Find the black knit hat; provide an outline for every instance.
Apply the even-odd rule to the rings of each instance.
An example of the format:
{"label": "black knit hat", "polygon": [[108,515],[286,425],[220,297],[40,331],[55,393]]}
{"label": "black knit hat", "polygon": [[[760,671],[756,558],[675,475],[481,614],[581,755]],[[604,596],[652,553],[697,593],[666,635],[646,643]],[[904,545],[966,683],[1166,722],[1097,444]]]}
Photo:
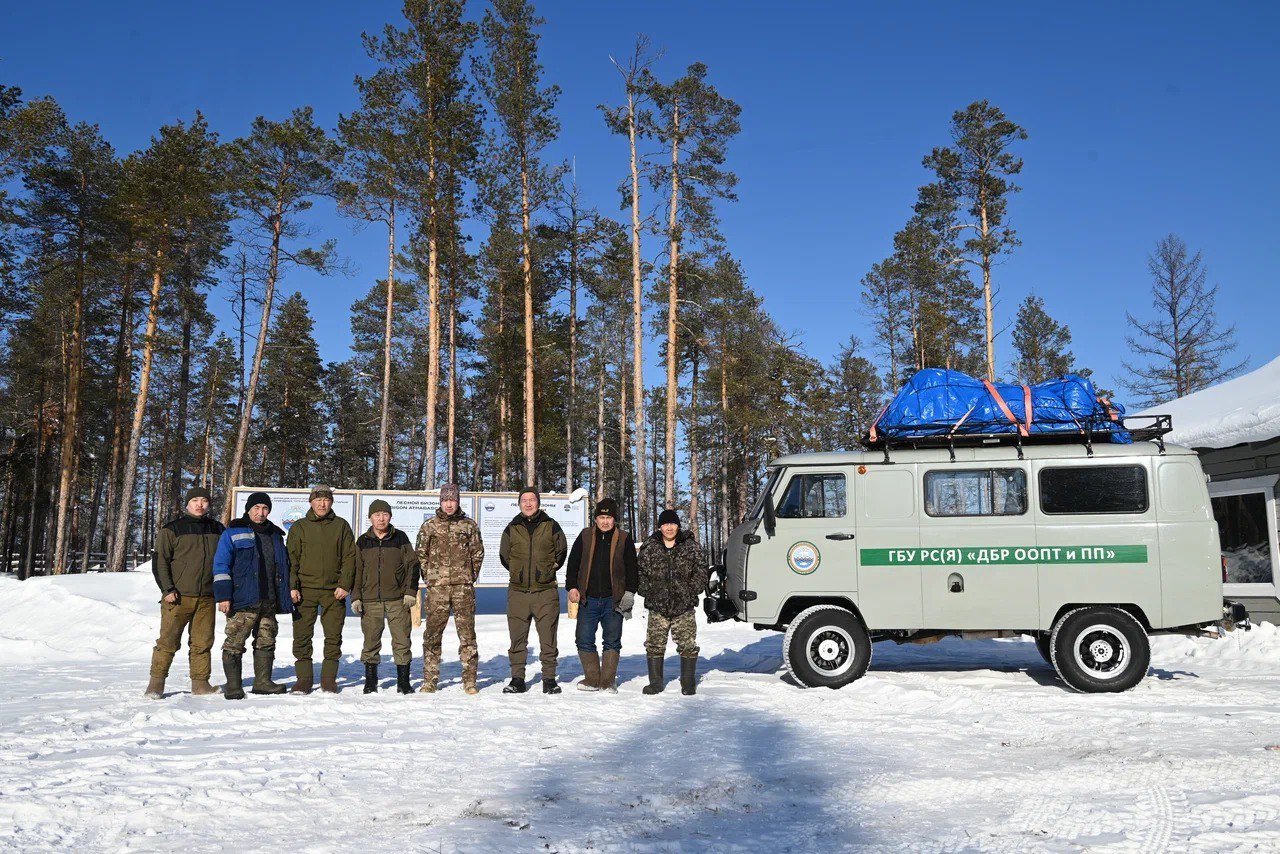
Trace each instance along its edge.
{"label": "black knit hat", "polygon": [[673,523],[679,526],[681,523],[679,515],[675,509],[668,508],[662,511],[658,518],[658,526],[660,527],[665,524]]}
{"label": "black knit hat", "polygon": [[250,509],[259,504],[267,505],[269,512],[273,504],[269,495],[265,492],[253,492],[247,497],[245,505],[245,513],[247,514]]}
{"label": "black knit hat", "polygon": [[618,502],[612,498],[604,498],[597,503],[594,510],[593,517],[606,516],[616,519],[618,516]]}
{"label": "black knit hat", "polygon": [[203,487],[196,486],[189,489],[186,493],[184,504],[189,503],[192,499],[199,498],[203,498],[207,501],[212,501],[212,496],[209,490]]}

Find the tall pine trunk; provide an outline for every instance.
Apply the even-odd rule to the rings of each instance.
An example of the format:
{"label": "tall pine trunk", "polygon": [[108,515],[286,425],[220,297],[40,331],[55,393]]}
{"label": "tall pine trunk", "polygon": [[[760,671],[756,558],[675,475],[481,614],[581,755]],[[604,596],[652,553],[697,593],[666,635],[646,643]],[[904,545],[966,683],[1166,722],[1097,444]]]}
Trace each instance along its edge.
{"label": "tall pine trunk", "polygon": [[116,517],[112,551],[109,558],[108,571],[124,571],[124,554],[138,464],[138,457],[150,381],[158,319],[164,260],[164,251],[157,248],[155,255],[147,320],[144,336],[142,365],[140,370],[138,391],[135,401],[128,447],[119,498],[119,509]]}
{"label": "tall pine trunk", "polygon": [[426,397],[424,490],[433,490],[436,486],[437,428],[440,346],[439,303],[440,298],[438,237],[439,231],[439,192],[436,167],[434,160],[434,143],[428,145],[428,184],[430,196],[427,227],[428,249],[428,369]]}
{"label": "tall pine trunk", "polygon": [[382,383],[376,486],[379,490],[387,488],[388,462],[390,448],[389,421],[391,370],[395,284],[395,239],[396,221],[395,202],[393,198],[389,205],[388,228],[388,259],[387,292],[384,328]]}
{"label": "tall pine trunk", "polygon": [[531,209],[529,165],[522,145],[521,158],[521,215],[522,265],[524,301],[524,440],[525,481],[527,485],[536,485],[536,439],[534,369],[534,325],[533,284],[531,250]]}
{"label": "tall pine trunk", "polygon": [[634,416],[634,431],[636,479],[639,507],[639,516],[642,524],[648,526],[650,514],[646,469],[645,414],[643,376],[643,325],[641,249],[640,182],[638,157],[636,144],[638,131],[635,112],[635,92],[629,88],[627,96],[627,119],[630,159],[632,264],[632,336],[633,340],[632,389]]}
{"label": "tall pine trunk", "polygon": [[595,465],[595,494],[597,502],[606,496],[605,457],[605,363],[602,357],[599,361],[599,370],[597,384],[597,426]]}
{"label": "tall pine trunk", "polygon": [[458,374],[457,369],[457,316],[458,286],[456,272],[450,279],[450,285],[448,305],[448,341],[449,363],[447,402],[448,407],[446,433],[446,475],[448,483],[456,483],[456,430]]}
{"label": "tall pine trunk", "polygon": [[578,237],[576,196],[571,207],[570,265],[569,364],[569,383],[565,422],[566,450],[566,493],[573,492],[574,460],[573,422],[575,414],[577,372],[577,316]]}
{"label": "tall pine trunk", "polygon": [[665,477],[665,508],[673,508],[675,504],[675,473],[677,389],[677,361],[678,263],[680,247],[678,225],[679,189],[679,159],[680,111],[678,100],[673,107],[673,125],[671,159],[672,180],[668,224],[669,251],[667,337],[666,368],[666,424],[664,473]]}
{"label": "tall pine trunk", "polygon": [[687,439],[689,450],[689,468],[690,502],[689,515],[690,525],[696,529],[698,523],[699,501],[698,438],[698,419],[697,396],[699,360],[696,348],[693,353],[690,395],[689,423],[687,430]]}
{"label": "tall pine trunk", "polygon": [[[82,212],[77,228],[77,267],[75,277],[76,289],[72,299],[72,321],[70,339],[68,344],[66,380],[64,388],[64,400],[61,449],[59,458],[60,474],[57,490],[57,507],[53,573],[62,574],[69,549],[68,536],[70,504],[76,487],[74,474],[78,457],[75,452],[76,441],[79,429],[79,414],[83,368],[84,330],[85,270],[86,264],[84,238],[85,225]],[[81,177],[81,191],[86,192],[87,182],[82,172]]]}
{"label": "tall pine trunk", "polygon": [[228,470],[225,492],[226,498],[223,513],[223,524],[229,524],[233,511],[232,493],[241,476],[251,419],[267,338],[274,292],[279,271],[279,257],[282,226],[283,202],[278,199],[272,223],[272,240],[269,257],[268,272],[263,298],[263,309],[250,378],[245,394],[231,464]]}

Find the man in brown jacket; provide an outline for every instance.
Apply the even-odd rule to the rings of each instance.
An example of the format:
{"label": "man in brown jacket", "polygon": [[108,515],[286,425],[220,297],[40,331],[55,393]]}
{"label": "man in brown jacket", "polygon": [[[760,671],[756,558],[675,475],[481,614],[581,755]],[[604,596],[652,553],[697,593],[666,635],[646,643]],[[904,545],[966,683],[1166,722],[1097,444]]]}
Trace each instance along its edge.
{"label": "man in brown jacket", "polygon": [[443,633],[452,612],[459,638],[464,691],[469,694],[477,693],[478,650],[475,632],[475,584],[483,562],[484,548],[478,526],[460,507],[459,487],[453,483],[442,486],[440,494],[441,503],[435,515],[423,522],[417,537],[417,551],[426,587],[424,646],[424,680],[420,690],[429,693],[436,691],[439,674]]}
{"label": "man in brown jacket", "polygon": [[391,525],[391,508],[387,501],[379,499],[372,502],[369,509],[370,528],[355,541],[357,556],[352,609],[360,618],[365,641],[361,657],[365,667],[365,694],[378,691],[378,675],[384,623],[391,629],[393,658],[397,672],[397,692],[404,694],[411,693],[410,680],[411,649],[410,644],[410,610],[416,601],[419,569],[419,562],[406,534]]}
{"label": "man in brown jacket", "polygon": [[312,638],[318,613],[325,637],[320,686],[322,691],[335,693],[347,599],[354,582],[356,556],[355,539],[348,522],[333,512],[333,492],[328,486],[315,486],[309,496],[310,509],[305,517],[293,523],[288,534],[287,545],[290,562],[292,600],[299,606],[294,626],[293,650],[296,661],[297,681],[292,689],[293,693],[311,693],[314,675]]}
{"label": "man in brown jacket", "polygon": [[211,496],[207,489],[196,487],[187,491],[184,512],[164,526],[157,537],[153,565],[153,574],[162,594],[160,633],[153,651],[149,683],[144,696],[151,699],[161,699],[169,670],[180,644],[184,629],[188,631],[189,662],[193,696],[218,693],[209,681],[211,673],[211,650],[214,640],[215,606],[213,595],[213,559],[223,528],[222,524],[208,516]]}

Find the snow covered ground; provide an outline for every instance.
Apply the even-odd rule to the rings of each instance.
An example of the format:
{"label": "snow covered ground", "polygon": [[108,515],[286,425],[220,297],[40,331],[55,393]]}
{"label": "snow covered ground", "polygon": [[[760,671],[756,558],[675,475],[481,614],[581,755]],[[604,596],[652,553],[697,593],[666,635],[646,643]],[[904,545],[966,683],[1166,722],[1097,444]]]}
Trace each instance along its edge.
{"label": "snow covered ground", "polygon": [[[701,627],[704,677],[697,696],[642,697],[644,614],[626,625],[619,695],[504,695],[506,628],[501,616],[479,617],[481,693],[463,695],[455,643],[448,634],[442,691],[436,695],[360,694],[357,621],[347,622],[340,696],[254,697],[238,702],[189,696],[184,650],[177,658],[164,702],[141,697],[159,615],[149,574],[16,581],[0,577],[0,849],[215,851],[225,849],[495,851],[657,850],[826,851],[1278,851],[1280,842],[1280,631],[1269,625],[1220,640],[1157,639],[1150,677],[1129,694],[1086,696],[1065,691],[1028,641],[947,641],[927,647],[877,646],[871,671],[861,682],[840,691],[799,690],[781,672],[781,636],[734,624]],[[568,619],[560,629],[561,678],[580,676]],[[277,677],[289,674],[290,626],[282,629]]]}

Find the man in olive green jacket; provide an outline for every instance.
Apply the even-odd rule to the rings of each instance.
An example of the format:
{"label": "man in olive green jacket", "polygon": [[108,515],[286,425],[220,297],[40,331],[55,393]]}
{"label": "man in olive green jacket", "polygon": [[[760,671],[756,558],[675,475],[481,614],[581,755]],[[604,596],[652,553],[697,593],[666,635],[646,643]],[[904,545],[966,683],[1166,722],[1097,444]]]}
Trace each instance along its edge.
{"label": "man in olive green jacket", "polygon": [[208,682],[211,674],[211,650],[214,640],[215,606],[213,595],[213,558],[224,527],[217,520],[207,517],[212,495],[201,486],[187,491],[184,512],[164,526],[157,537],[153,562],[153,574],[162,594],[160,633],[153,651],[149,683],[144,696],[153,699],[162,699],[166,679],[175,654],[180,647],[183,630],[188,632],[189,661],[193,695],[215,694],[218,690]]}
{"label": "man in olive green jacket", "polygon": [[509,656],[512,678],[504,693],[522,693],[526,691],[525,670],[530,621],[536,624],[540,647],[543,693],[556,694],[562,692],[556,681],[558,650],[557,637],[559,610],[558,570],[564,563],[568,551],[565,535],[559,524],[540,509],[540,496],[534,487],[524,487],[519,496],[520,512],[502,533],[499,555],[500,561],[510,574],[507,609],[511,645]]}
{"label": "man in olive green jacket", "polygon": [[406,533],[391,526],[392,508],[386,500],[376,499],[369,506],[370,528],[356,540],[357,557],[352,609],[360,617],[364,640],[361,658],[365,668],[364,694],[378,691],[378,675],[384,626],[390,628],[393,657],[397,672],[397,689],[399,693],[411,693],[410,680],[411,649],[410,645],[411,609],[417,600],[419,561]]}
{"label": "man in olive green jacket", "polygon": [[292,600],[300,606],[295,622],[293,650],[296,661],[297,682],[291,691],[304,694],[311,692],[314,673],[312,657],[314,629],[318,613],[325,637],[320,686],[323,692],[337,693],[336,683],[346,611],[346,600],[354,584],[356,557],[355,538],[348,522],[332,512],[333,494],[329,486],[315,486],[309,496],[310,509],[304,518],[293,523],[288,533],[287,544],[291,567]]}

